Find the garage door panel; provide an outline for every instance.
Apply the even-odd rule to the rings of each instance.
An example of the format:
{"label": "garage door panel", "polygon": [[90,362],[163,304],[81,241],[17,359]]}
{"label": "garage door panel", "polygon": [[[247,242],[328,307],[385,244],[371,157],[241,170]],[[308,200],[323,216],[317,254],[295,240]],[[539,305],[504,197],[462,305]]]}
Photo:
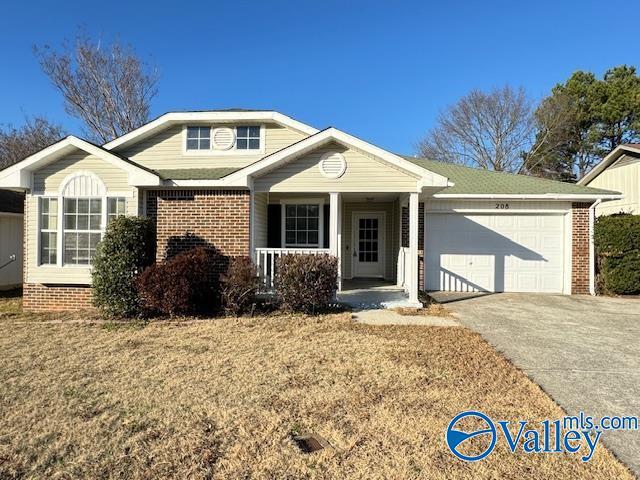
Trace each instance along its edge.
{"label": "garage door panel", "polygon": [[475,291],[479,290],[526,292],[563,292],[564,258],[564,219],[562,215],[537,215],[515,214],[488,215],[428,214],[426,226],[427,251],[425,263],[427,290]]}

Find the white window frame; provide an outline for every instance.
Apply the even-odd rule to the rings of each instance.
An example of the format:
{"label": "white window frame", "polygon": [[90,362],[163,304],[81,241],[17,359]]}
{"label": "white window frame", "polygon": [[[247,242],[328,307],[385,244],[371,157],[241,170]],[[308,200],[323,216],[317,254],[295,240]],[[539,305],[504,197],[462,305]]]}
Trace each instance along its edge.
{"label": "white window frame", "polygon": [[[37,221],[38,229],[37,233],[38,259],[38,265],[47,266],[53,266],[58,265],[59,253],[58,245],[60,242],[59,212],[60,208],[58,196],[42,196],[37,198]],[[42,239],[42,233],[56,233],[56,242],[54,247],[56,252],[56,263],[43,262]],[[51,228],[44,229],[42,228],[43,206],[43,201],[51,201],[52,199],[56,200],[57,206],[55,215],[56,219],[56,229],[49,229]],[[52,216],[49,212],[47,216]],[[50,212],[50,204],[49,206],[49,210]]]}
{"label": "white window frame", "polygon": [[[253,122],[248,122],[240,124],[236,123],[232,124],[227,124],[223,123],[211,125],[207,125],[187,124],[183,125],[182,134],[182,152],[184,156],[213,156],[217,157],[234,156],[260,156],[265,154],[265,146],[266,128],[265,124]],[[247,126],[260,128],[260,148],[256,150],[245,149],[237,150],[237,127],[245,127]],[[190,127],[208,127],[210,130],[210,148],[203,150],[187,150],[187,129]],[[213,147],[213,130],[220,127],[226,127],[234,129],[235,138],[233,147],[227,150],[215,150]]]}
{"label": "white window frame", "polygon": [[[205,125],[186,125],[185,132],[185,150],[191,152],[208,152],[212,150],[212,128]],[[197,128],[199,129],[197,141],[198,141],[198,148],[194,149],[188,149],[188,142],[189,139],[188,134],[188,130],[191,128]],[[207,139],[200,136],[202,130],[209,131],[209,135],[208,139],[209,143],[209,148],[200,148],[200,142]]]}
{"label": "white window frame", "polygon": [[[302,198],[300,199],[291,199],[281,200],[281,248],[301,248],[318,249],[323,248],[324,228],[324,206],[326,202],[323,198],[310,198],[306,199]],[[318,244],[286,244],[286,205],[317,205],[319,210],[318,225]]]}
{"label": "white window frame", "polygon": [[[264,149],[263,148],[262,129],[260,125],[252,125],[249,124],[245,125],[237,125],[235,128],[235,146],[236,150],[246,152],[258,152]],[[259,143],[258,149],[254,149],[248,148],[249,146],[250,140],[255,140],[257,139]],[[247,141],[247,148],[242,149],[238,148],[238,141],[242,139]],[[258,134],[257,138],[249,134],[249,130],[252,128],[258,128]],[[240,128],[247,128],[247,136],[240,137],[238,130]]]}
{"label": "white window frame", "polygon": [[[61,228],[62,235],[61,239],[63,256],[62,261],[62,265],[65,267],[78,268],[76,267],[85,268],[93,266],[90,258],[87,264],[69,263],[67,262],[65,253],[66,235],[67,233],[80,234],[78,233],[89,234],[99,234],[101,242],[106,226],[106,217],[107,197],[95,196],[68,196],[62,198],[63,204],[62,210],[63,212],[63,224]],[[78,200],[88,200],[90,205],[92,200],[99,200],[101,205],[100,220],[100,227],[97,229],[90,229],[90,216],[88,220],[88,229],[82,230],[77,229],[77,217],[78,215],[77,208],[75,213],[76,219],[76,229],[67,229],[64,221],[67,215],[65,212],[65,206],[66,200],[76,200],[76,206]]]}
{"label": "white window frame", "polygon": [[[113,196],[107,195],[107,226],[111,220],[123,215],[127,216],[126,215],[127,209],[127,201],[126,197],[122,196]],[[109,210],[110,200],[116,200],[116,212],[112,213]],[[123,201],[123,210],[121,213],[119,210],[120,199]],[[106,225],[105,228],[106,230]]]}

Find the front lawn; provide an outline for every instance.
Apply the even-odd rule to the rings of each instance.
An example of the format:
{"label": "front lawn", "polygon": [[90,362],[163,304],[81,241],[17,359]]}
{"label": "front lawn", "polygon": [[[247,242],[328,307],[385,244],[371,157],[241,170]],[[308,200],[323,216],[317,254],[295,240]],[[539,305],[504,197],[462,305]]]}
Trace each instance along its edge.
{"label": "front lawn", "polygon": [[[481,410],[494,419],[558,419],[563,413],[549,397],[497,353],[477,335],[462,327],[375,327],[352,323],[348,313],[317,318],[279,317],[125,325],[117,324],[47,323],[41,320],[56,320],[56,315],[27,316],[14,309],[9,314],[1,305],[16,299],[0,299],[0,478],[333,478],[632,478],[626,469],[601,444],[590,462],[582,463],[576,455],[540,455],[510,454],[503,440],[486,460],[470,464],[456,459],[445,446],[444,432],[453,415],[470,408]],[[311,454],[301,453],[291,435],[307,431],[319,432],[336,447]],[[83,319],[81,314],[62,318]]]}

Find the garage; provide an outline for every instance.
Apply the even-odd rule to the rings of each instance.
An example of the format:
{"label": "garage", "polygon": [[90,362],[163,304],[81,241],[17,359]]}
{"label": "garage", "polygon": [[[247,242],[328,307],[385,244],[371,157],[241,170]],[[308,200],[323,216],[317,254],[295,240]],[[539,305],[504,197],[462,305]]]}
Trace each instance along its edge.
{"label": "garage", "polygon": [[425,269],[426,289],[447,291],[532,292],[561,293],[565,291],[566,256],[570,255],[565,239],[567,216],[561,213],[538,214],[508,213],[495,214],[427,213],[425,226],[426,240],[426,256]]}

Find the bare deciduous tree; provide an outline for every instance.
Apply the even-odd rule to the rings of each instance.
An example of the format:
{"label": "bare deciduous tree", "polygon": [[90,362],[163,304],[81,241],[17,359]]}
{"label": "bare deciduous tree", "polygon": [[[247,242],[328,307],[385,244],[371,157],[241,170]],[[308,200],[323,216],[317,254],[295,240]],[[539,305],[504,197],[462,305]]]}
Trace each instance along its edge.
{"label": "bare deciduous tree", "polygon": [[5,127],[0,127],[0,169],[11,165],[54,143],[62,138],[65,134],[62,126],[49,122],[45,117],[35,117],[33,118],[27,118],[25,124],[18,129],[10,125]]}
{"label": "bare deciduous tree", "polygon": [[439,114],[436,125],[418,144],[419,153],[423,156],[442,161],[467,165],[491,170],[512,172],[518,171],[523,161],[523,153],[530,150],[535,141],[536,125],[533,113],[533,105],[522,88],[514,89],[508,86],[494,89],[487,93],[475,89]]}
{"label": "bare deciduous tree", "polygon": [[96,142],[105,143],[142,125],[148,121],[151,100],[157,93],[158,74],[156,69],[148,66],[139,59],[131,47],[122,45],[117,41],[107,46],[95,43],[86,35],[81,35],[72,46],[67,41],[59,53],[48,46],[33,48],[44,72],[64,97],[66,113],[83,121],[88,137]]}

